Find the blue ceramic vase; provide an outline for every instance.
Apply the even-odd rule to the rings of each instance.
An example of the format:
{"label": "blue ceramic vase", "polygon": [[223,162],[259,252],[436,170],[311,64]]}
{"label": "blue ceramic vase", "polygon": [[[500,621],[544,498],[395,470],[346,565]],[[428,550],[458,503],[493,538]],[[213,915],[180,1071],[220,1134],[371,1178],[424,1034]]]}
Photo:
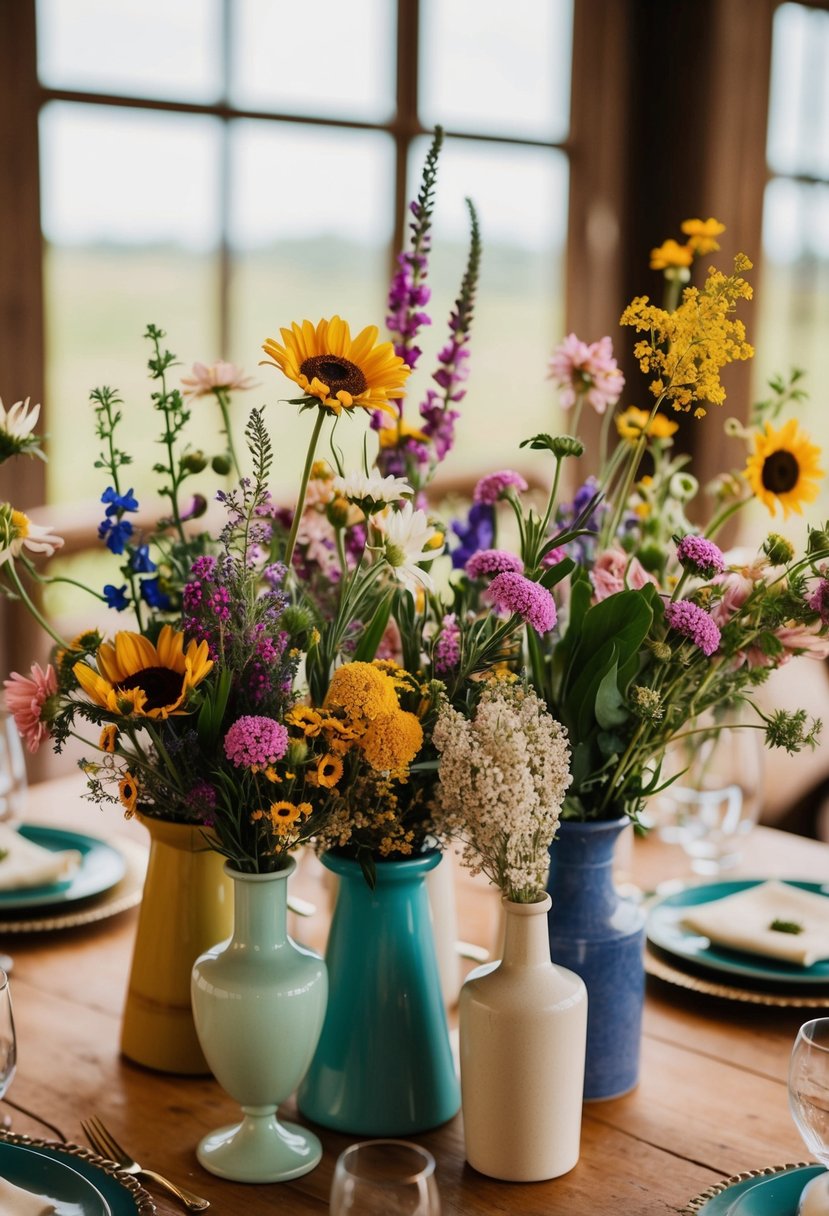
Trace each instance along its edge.
{"label": "blue ceramic vase", "polygon": [[640,904],[620,896],[615,889],[612,871],[615,843],[628,822],[627,817],[606,821],[562,821],[550,849],[550,873],[547,889],[553,901],[548,917],[552,961],[577,973],[584,981],[588,994],[588,1016],[584,1100],[618,1098],[638,1083],[644,986],[644,911]]}
{"label": "blue ceramic vase", "polygon": [[460,1105],[459,1085],[449,1040],[424,876],[441,861],[441,853],[435,851],[416,857],[376,862],[376,886],[370,890],[357,861],[328,852],[322,861],[340,880],[326,954],[329,977],[329,1002],[317,1050],[298,1093],[299,1110],[317,1124],[350,1134],[397,1137],[417,1133],[444,1123],[455,1115]]}

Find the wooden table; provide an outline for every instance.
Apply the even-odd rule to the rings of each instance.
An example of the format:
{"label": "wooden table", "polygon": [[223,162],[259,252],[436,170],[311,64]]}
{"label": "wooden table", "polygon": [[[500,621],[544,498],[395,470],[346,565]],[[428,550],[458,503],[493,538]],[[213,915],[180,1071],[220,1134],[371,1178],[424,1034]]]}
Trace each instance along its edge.
{"label": "wooden table", "polygon": [[[436,1155],[444,1216],[469,1213],[578,1216],[643,1216],[680,1211],[689,1199],[720,1179],[744,1171],[804,1159],[805,1151],[788,1112],[786,1085],[788,1057],[798,1026],[818,1013],[747,1005],[694,994],[649,978],[646,1002],[641,1084],[627,1097],[584,1107],[581,1160],[567,1176],[544,1184],[503,1184],[480,1176],[464,1163],[462,1117],[418,1139]],[[0,948],[14,954],[12,984],[19,1043],[19,1066],[9,1098],[57,1126],[69,1140],[84,1144],[79,1119],[97,1112],[138,1158],[209,1198],[216,1214],[325,1214],[333,1164],[350,1139],[323,1131],[325,1157],[317,1170],[291,1184],[260,1186],[225,1183],[202,1171],[193,1149],[204,1133],[236,1118],[236,1108],[213,1081],[151,1074],[119,1056],[119,1025],[135,925],[134,911],[95,926],[49,934],[0,937]],[[27,818],[102,835],[143,837],[140,826],[82,801],[80,781],[72,777],[31,789]],[[829,880],[829,846],[760,827],[748,838],[744,873]],[[492,892],[463,877],[458,883],[460,933],[467,940],[490,944],[498,913]],[[688,872],[679,850],[651,838],[634,842],[630,868],[645,890],[667,877]],[[318,902],[325,898],[312,865],[301,869],[294,892]],[[325,936],[324,916],[301,922],[298,935],[311,941]],[[43,1136],[40,1126],[14,1111],[14,1131]],[[154,1192],[160,1214],[180,1210]],[[292,1101],[282,1111],[297,1119]]]}

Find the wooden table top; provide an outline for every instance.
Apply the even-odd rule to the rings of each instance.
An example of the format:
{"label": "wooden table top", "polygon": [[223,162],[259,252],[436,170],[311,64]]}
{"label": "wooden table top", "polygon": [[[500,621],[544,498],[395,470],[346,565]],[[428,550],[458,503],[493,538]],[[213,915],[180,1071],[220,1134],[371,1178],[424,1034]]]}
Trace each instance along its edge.
{"label": "wooden table top", "polygon": [[[646,1216],[681,1211],[689,1199],[721,1179],[744,1171],[804,1160],[806,1152],[788,1111],[786,1081],[789,1053],[799,1025],[818,1011],[757,1006],[702,996],[649,977],[645,1012],[641,1083],[623,1099],[584,1106],[580,1161],[568,1175],[546,1183],[506,1184],[482,1177],[465,1164],[461,1115],[440,1129],[416,1138],[435,1155],[444,1216],[474,1213],[577,1216]],[[216,1214],[326,1214],[332,1171],[338,1153],[353,1139],[322,1131],[325,1156],[317,1170],[289,1184],[256,1186],[224,1182],[203,1171],[195,1160],[194,1147],[206,1132],[236,1119],[238,1109],[213,1080],[154,1075],[119,1056],[119,1027],[137,914],[128,912],[95,925],[52,933],[0,935],[0,948],[13,955],[12,989],[18,1036],[18,1070],[8,1098],[56,1126],[68,1140],[83,1144],[80,1119],[96,1112],[139,1159],[210,1199]],[[26,818],[111,837],[146,838],[141,826],[84,802],[79,779],[73,777],[31,788]],[[829,880],[829,846],[760,827],[747,839],[743,874]],[[457,885],[460,936],[465,940],[491,946],[499,907],[492,891],[460,874]],[[653,837],[632,842],[628,862],[635,881],[645,889],[689,871],[680,850]],[[318,863],[310,857],[300,868],[291,890],[325,907]],[[320,946],[327,929],[323,911],[291,929],[299,939]],[[43,1136],[43,1128],[14,1110],[14,1131]],[[159,1214],[180,1211],[161,1193],[153,1191]],[[290,1101],[281,1113],[303,1122]]]}

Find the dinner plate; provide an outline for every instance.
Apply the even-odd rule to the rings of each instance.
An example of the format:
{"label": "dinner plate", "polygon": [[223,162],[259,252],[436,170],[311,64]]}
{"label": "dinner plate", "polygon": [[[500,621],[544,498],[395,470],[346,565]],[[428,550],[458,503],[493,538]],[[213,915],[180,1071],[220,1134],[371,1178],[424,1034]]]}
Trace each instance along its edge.
{"label": "dinner plate", "polygon": [[798,1200],[806,1183],[825,1170],[823,1166],[815,1165],[779,1166],[774,1169],[723,1181],[694,1199],[683,1210],[683,1216],[770,1216],[795,1216]]}
{"label": "dinner plate", "polygon": [[154,1216],[156,1207],[149,1193],[131,1176],[88,1150],[75,1145],[35,1140],[13,1133],[0,1133],[0,1151],[27,1157],[24,1167],[33,1170],[41,1164],[27,1159],[36,1157],[43,1158],[72,1169],[99,1192],[108,1207],[103,1210],[110,1216]]}
{"label": "dinner plate", "polygon": [[40,1153],[9,1144],[0,1144],[0,1177],[52,1204],[55,1210],[55,1216],[112,1216],[112,1209],[92,1182],[66,1163]]}
{"label": "dinner plate", "polygon": [[21,836],[51,851],[76,850],[81,854],[81,863],[77,870],[66,879],[46,886],[0,891],[0,913],[39,907],[52,907],[69,904],[99,895],[115,886],[124,876],[126,865],[123,855],[109,843],[86,835],[54,827],[23,824],[18,829]]}
{"label": "dinner plate", "polygon": [[[717,900],[761,884],[766,879],[742,879],[738,880],[723,880],[686,887],[654,900],[649,907],[646,932],[649,944],[672,958],[706,971],[726,974],[740,982],[800,989],[823,986],[829,993],[829,960],[823,960],[807,968],[768,958],[732,950],[714,944],[706,937],[682,926],[681,921],[688,908]],[[813,882],[784,880],[789,885],[814,893],[829,897],[829,885]]]}

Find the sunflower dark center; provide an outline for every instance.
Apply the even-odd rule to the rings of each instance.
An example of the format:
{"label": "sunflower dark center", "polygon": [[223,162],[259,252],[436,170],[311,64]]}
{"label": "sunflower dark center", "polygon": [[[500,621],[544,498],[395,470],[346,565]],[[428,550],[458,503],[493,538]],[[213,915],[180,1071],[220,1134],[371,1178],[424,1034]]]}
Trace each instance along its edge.
{"label": "sunflower dark center", "polygon": [[368,386],[362,370],[354,363],[340,356],[321,355],[307,358],[301,365],[300,370],[310,382],[315,377],[327,385],[332,395],[344,390],[353,397],[363,393]]}
{"label": "sunflower dark center", "polygon": [[799,480],[800,468],[798,462],[792,452],[781,450],[772,453],[766,457],[763,464],[761,480],[764,488],[774,494],[778,495],[793,490]]}
{"label": "sunflower dark center", "polygon": [[127,677],[117,685],[118,690],[126,691],[139,688],[146,694],[145,712],[171,705],[178,700],[182,692],[182,675],[168,668],[162,667],[155,667],[142,670]]}

